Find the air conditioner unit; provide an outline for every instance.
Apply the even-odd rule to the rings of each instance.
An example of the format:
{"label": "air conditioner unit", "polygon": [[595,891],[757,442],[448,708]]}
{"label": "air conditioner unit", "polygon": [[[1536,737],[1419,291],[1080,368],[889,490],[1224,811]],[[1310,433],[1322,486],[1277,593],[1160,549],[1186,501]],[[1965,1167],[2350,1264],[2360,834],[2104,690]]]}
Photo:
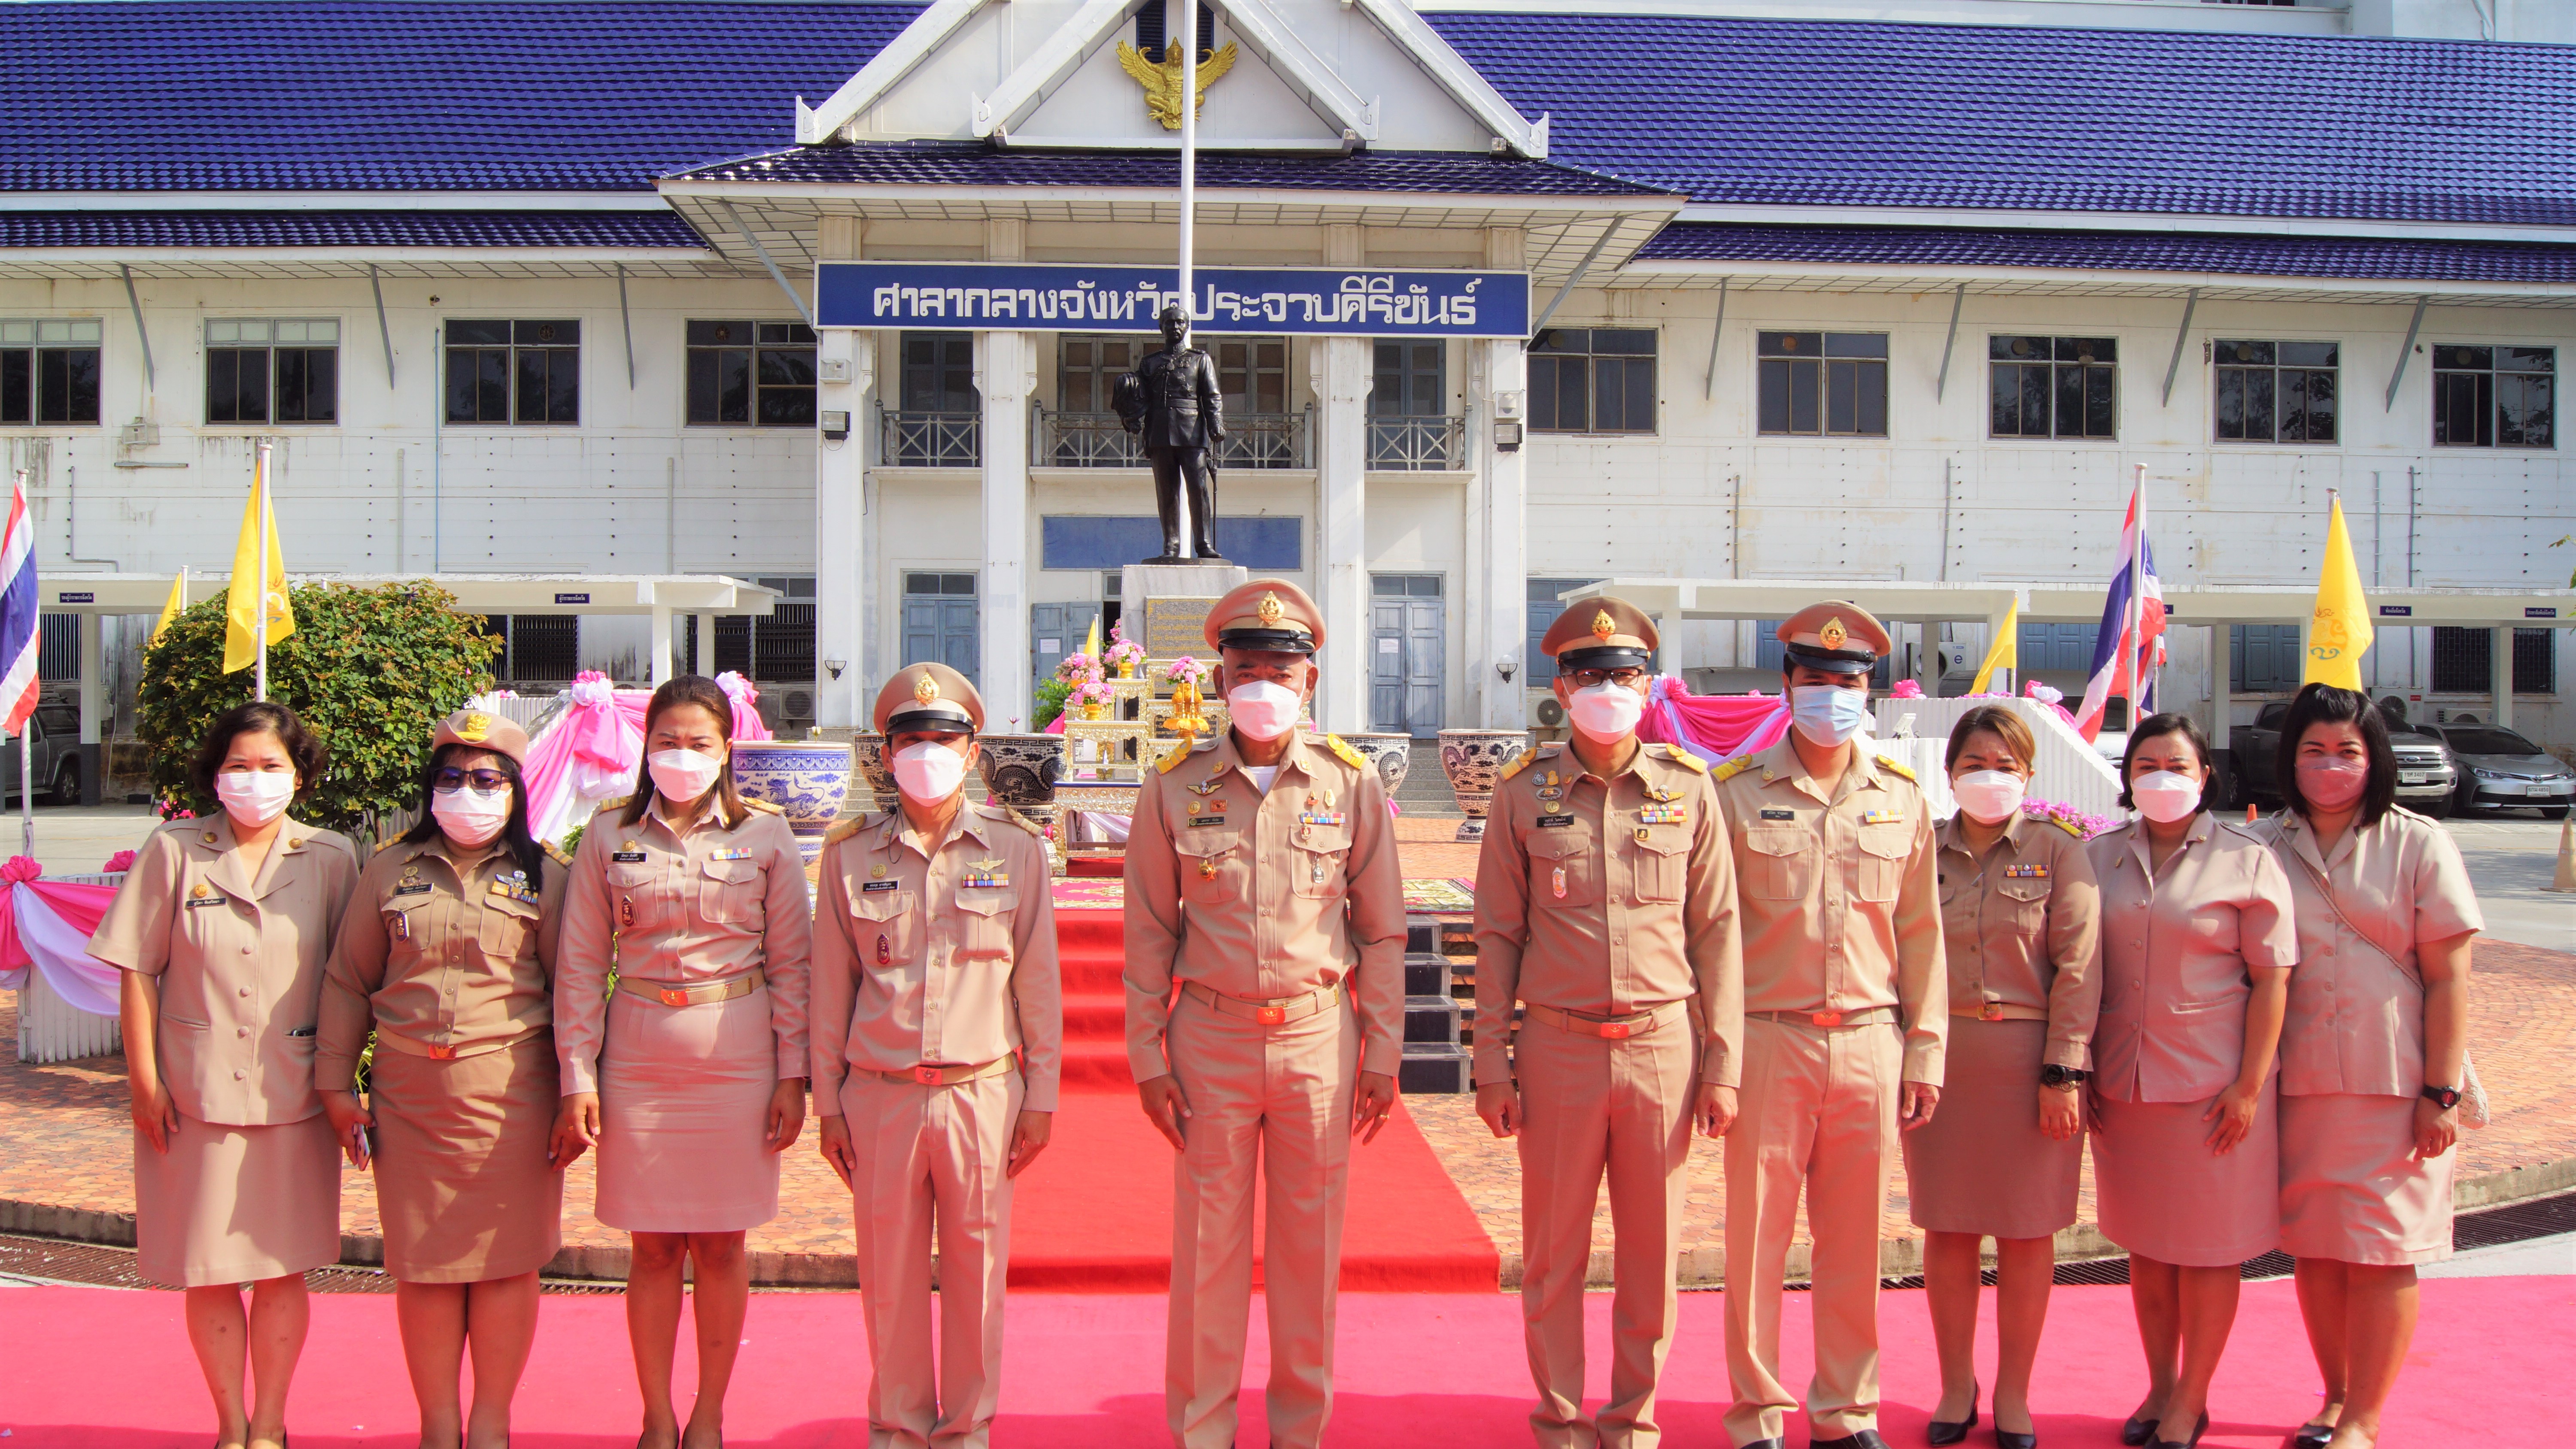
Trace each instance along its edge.
{"label": "air conditioner unit", "polygon": [[1543,727],[1552,729],[1563,728],[1567,722],[1567,714],[1563,703],[1551,693],[1539,698],[1532,712],[1534,720]]}
{"label": "air conditioner unit", "polygon": [[1973,673],[1981,659],[1967,644],[1944,641],[1939,646],[1943,673]]}
{"label": "air conditioner unit", "polygon": [[810,724],[815,714],[815,694],[811,689],[789,689],[782,694],[782,716],[788,722]]}

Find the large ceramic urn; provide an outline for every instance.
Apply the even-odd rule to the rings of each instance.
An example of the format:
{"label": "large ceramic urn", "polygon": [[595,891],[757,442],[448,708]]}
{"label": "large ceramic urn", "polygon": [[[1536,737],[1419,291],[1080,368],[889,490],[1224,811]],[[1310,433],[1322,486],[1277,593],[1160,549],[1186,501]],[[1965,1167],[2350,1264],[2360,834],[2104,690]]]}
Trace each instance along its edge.
{"label": "large ceramic urn", "polygon": [[1388,798],[1393,800],[1407,776],[1412,737],[1400,733],[1347,733],[1337,736],[1366,757],[1379,776]]}
{"label": "large ceramic urn", "polygon": [[735,785],[741,796],[776,806],[789,822],[804,860],[810,867],[819,857],[825,835],[839,815],[848,787],[853,760],[852,744],[822,740],[735,741],[731,747]]}
{"label": "large ceramic urn", "polygon": [[899,790],[885,755],[885,741],[883,735],[873,732],[860,732],[853,735],[852,746],[857,769],[872,795],[874,808],[881,813],[890,813],[899,807]]}
{"label": "large ceramic urn", "polygon": [[1466,816],[1454,838],[1459,841],[1481,841],[1495,786],[1509,763],[1530,747],[1526,730],[1484,729],[1451,729],[1439,731],[1441,763],[1457,803]]}
{"label": "large ceramic urn", "polygon": [[978,735],[980,775],[994,798],[1050,832],[1050,854],[1061,869],[1062,841],[1055,839],[1057,819],[1054,788],[1065,771],[1067,736],[1056,734],[989,734]]}

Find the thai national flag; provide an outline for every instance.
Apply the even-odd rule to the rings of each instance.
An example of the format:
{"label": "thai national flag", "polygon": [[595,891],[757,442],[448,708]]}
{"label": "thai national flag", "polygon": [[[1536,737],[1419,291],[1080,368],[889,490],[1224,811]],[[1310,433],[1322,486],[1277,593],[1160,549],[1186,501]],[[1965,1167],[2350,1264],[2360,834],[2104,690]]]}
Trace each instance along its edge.
{"label": "thai national flag", "polygon": [[25,487],[25,473],[18,473],[4,533],[0,533],[0,729],[13,736],[23,731],[37,703],[40,685],[38,674],[40,634],[39,588]]}
{"label": "thai national flag", "polygon": [[2154,710],[2152,671],[2165,662],[2165,608],[2151,546],[2144,533],[2144,480],[2142,475],[2134,488],[2121,535],[2120,568],[2111,581],[2083,700],[2076,714],[2077,727],[2087,741],[2098,737],[2109,698],[2119,696],[2131,700],[2133,721]]}

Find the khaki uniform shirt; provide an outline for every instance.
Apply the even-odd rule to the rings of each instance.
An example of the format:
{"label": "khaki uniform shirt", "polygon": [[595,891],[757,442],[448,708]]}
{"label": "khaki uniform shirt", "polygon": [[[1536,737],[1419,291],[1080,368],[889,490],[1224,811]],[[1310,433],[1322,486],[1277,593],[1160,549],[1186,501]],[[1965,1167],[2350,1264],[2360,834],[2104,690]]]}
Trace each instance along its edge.
{"label": "khaki uniform shirt", "polygon": [[1894,1008],[1905,1035],[1903,1081],[1940,1084],[1948,1006],[1932,825],[1922,792],[1908,772],[1859,747],[1841,781],[1810,779],[1790,739],[1719,767],[1712,775],[1729,824],[1735,858],[1744,959],[1744,1011],[1817,1012]]}
{"label": "khaki uniform shirt", "polygon": [[1382,783],[1365,759],[1336,740],[1293,735],[1266,794],[1244,775],[1231,732],[1164,761],[1141,787],[1125,858],[1126,1018],[1130,1067],[1139,1083],[1168,1074],[1163,1039],[1175,983],[1192,980],[1222,995],[1254,1001],[1288,999],[1346,982],[1362,1030],[1361,1071],[1393,1076],[1401,1062],[1405,914],[1397,853]]}
{"label": "khaki uniform shirt", "polygon": [[2114,1101],[2189,1102],[2211,1098],[2233,1083],[2241,1069],[2251,972],[2292,966],[2297,938],[2289,886],[2278,860],[2254,833],[2203,810],[2159,876],[2150,876],[2146,826],[2137,820],[2096,837],[2086,844],[2101,890],[2101,1004],[2094,1041],[2096,1089]]}
{"label": "khaki uniform shirt", "polygon": [[2017,811],[1982,860],[1969,852],[1960,815],[1941,824],[1936,833],[1950,1011],[1955,1016],[2048,1021],[2044,1063],[2087,1071],[2101,991],[2094,965],[2098,947],[2099,890],[2081,839],[2057,824],[2035,820]]}
{"label": "khaki uniform shirt", "polygon": [[347,1090],[372,1025],[380,1043],[396,1037],[420,1054],[448,1060],[503,1049],[547,1028],[552,1019],[553,970],[567,872],[553,858],[542,859],[539,879],[532,882],[499,842],[460,861],[455,847],[439,833],[420,843],[396,842],[378,851],[360,877],[355,904],[343,921],[323,987],[316,1080],[318,1090]]}
{"label": "khaki uniform shirt", "polygon": [[89,954],[110,965],[160,979],[157,1068],[178,1112],[202,1122],[225,1126],[272,1126],[303,1120],[323,1110],[315,1089],[316,1029],[325,962],[361,873],[355,848],[339,833],[284,819],[255,880],[245,876],[229,815],[171,821],[150,835],[88,945]]}
{"label": "khaki uniform shirt", "polygon": [[1043,840],[1004,809],[963,803],[944,837],[933,843],[911,828],[900,811],[867,822],[823,852],[814,945],[812,1074],[817,1115],[840,1116],[839,1088],[849,1070],[904,1073],[917,1066],[977,1066],[1014,1053],[1021,1057],[1024,1111],[1055,1111],[1061,1059],[1061,994],[1051,886],[1052,864]]}
{"label": "khaki uniform shirt", "polygon": [[747,806],[730,827],[718,821],[720,800],[683,829],[671,825],[658,792],[640,821],[624,823],[626,801],[611,801],[594,814],[581,839],[567,886],[556,978],[555,1025],[563,1094],[597,1091],[597,1060],[603,1041],[612,944],[617,975],[667,986],[706,985],[760,969],[766,974],[779,1078],[802,1080],[809,1071],[807,1020],[812,912],[795,837],[781,816]]}
{"label": "khaki uniform shirt", "polygon": [[1591,1016],[1629,1016],[1694,996],[1705,1045],[1700,1079],[1713,1085],[1735,1083],[1741,1023],[1741,954],[1733,863],[1715,794],[1698,759],[1652,743],[1607,781],[1589,772],[1569,746],[1549,745],[1525,755],[1495,791],[1477,872],[1475,1078],[1479,1086],[1512,1080],[1508,1049],[1515,1000]]}
{"label": "khaki uniform shirt", "polygon": [[[2314,833],[2297,814],[2285,812],[2255,826],[2282,865],[2294,906],[2298,946],[2282,1039],[2282,1093],[2293,1095],[2348,1093],[2412,1098],[2428,1083],[2422,982],[2417,946],[2483,929],[2483,918],[2458,849],[2446,830],[2423,816],[2395,806],[2374,825],[2347,829],[2329,856],[2319,856]],[[2331,905],[2319,881],[2333,889]]]}

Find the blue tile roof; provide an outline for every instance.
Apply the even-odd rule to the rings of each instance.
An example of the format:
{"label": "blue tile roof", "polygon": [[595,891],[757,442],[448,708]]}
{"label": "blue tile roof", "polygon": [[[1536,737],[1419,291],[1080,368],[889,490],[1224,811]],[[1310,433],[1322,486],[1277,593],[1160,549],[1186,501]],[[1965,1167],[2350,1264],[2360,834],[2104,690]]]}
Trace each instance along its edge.
{"label": "blue tile roof", "polygon": [[2576,224],[2576,48],[2517,44],[1620,15],[1435,12],[1424,17],[1525,115],[1551,114],[1552,159],[1684,191],[1705,202],[1780,205],[2039,208],[2481,223]]}
{"label": "blue tile roof", "polygon": [[115,3],[0,3],[0,190],[645,190],[661,171],[793,142],[793,97],[828,97],[920,11],[917,5],[821,0],[128,0]]}
{"label": "blue tile roof", "polygon": [[1790,263],[1906,268],[2019,267],[2441,282],[2576,283],[2576,245],[2270,235],[2230,235],[2081,231],[1988,231],[1927,227],[1855,228],[1679,223],[1667,226],[1640,250],[1637,260]]}
{"label": "blue tile roof", "polygon": [[[1093,187],[1171,188],[1178,185],[1178,156],[1167,153],[1092,153],[996,150],[978,142],[932,142],[799,148],[734,159],[677,173],[693,180],[945,186],[1063,185]],[[1326,155],[1201,154],[1195,181],[1205,187],[1465,194],[1656,196],[1662,189],[1553,163],[1466,153],[1361,152]]]}
{"label": "blue tile roof", "polygon": [[667,212],[605,212],[351,211],[275,212],[192,211],[163,213],[0,213],[0,248],[155,247],[238,248],[348,247],[575,247],[711,249],[686,220]]}

